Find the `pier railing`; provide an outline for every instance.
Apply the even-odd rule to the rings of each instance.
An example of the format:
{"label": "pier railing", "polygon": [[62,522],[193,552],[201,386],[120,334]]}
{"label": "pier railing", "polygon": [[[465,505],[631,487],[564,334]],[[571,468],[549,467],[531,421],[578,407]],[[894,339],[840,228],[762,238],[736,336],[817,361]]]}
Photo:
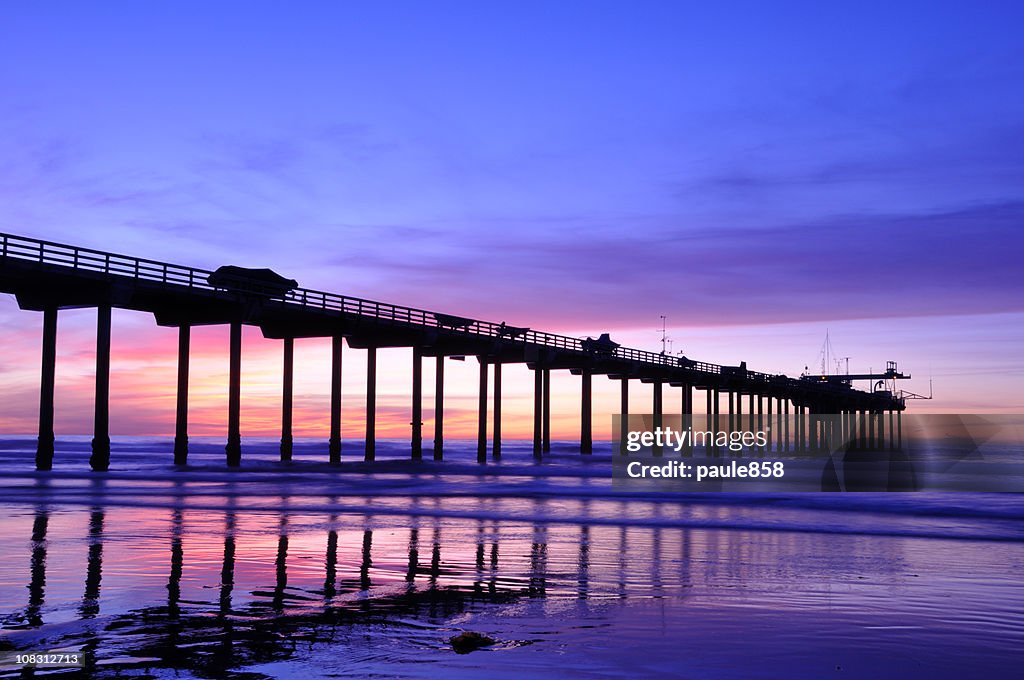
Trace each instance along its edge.
{"label": "pier railing", "polygon": [[[584,341],[578,338],[524,328],[513,328],[497,323],[309,289],[295,288],[282,295],[279,288],[264,287],[254,281],[247,289],[272,301],[287,305],[294,305],[416,326],[442,328],[472,336],[502,338],[508,341],[588,354]],[[111,276],[203,291],[216,295],[234,295],[209,283],[208,278],[212,271],[2,233],[0,233],[0,256]],[[703,374],[723,374],[723,366],[632,348],[620,346],[603,355],[644,364],[686,369]],[[745,370],[740,377],[757,382],[771,382],[776,376]],[[727,372],[739,371],[734,367],[724,367]]]}

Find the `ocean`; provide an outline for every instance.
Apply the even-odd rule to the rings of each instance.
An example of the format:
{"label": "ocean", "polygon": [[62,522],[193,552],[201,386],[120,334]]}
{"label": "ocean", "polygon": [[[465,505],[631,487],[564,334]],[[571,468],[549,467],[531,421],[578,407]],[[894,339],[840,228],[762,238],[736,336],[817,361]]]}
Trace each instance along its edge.
{"label": "ocean", "polygon": [[[328,466],[326,441],[297,440],[292,464],[277,463],[277,441],[245,439],[241,469],[224,467],[223,441],[193,437],[188,469],[175,469],[168,438],[114,438],[110,473],[88,471],[89,438],[59,437],[52,473],[33,471],[34,438],[11,436],[0,441],[0,677],[24,677],[17,654],[51,652],[72,654],[78,664],[44,671],[62,676],[211,678],[322,677],[480,678],[566,677],[797,678],[1018,677],[1024,628],[1024,495],[1001,493],[687,493],[616,486],[611,480],[612,445],[598,443],[594,455],[581,456],[570,442],[557,442],[541,464],[533,461],[530,442],[505,441],[501,462],[477,465],[475,441],[447,441],[445,462],[408,462],[408,442],[378,440],[376,463],[362,464],[362,442],[345,442],[342,467]],[[454,648],[451,639],[469,631],[493,642],[467,654]]]}

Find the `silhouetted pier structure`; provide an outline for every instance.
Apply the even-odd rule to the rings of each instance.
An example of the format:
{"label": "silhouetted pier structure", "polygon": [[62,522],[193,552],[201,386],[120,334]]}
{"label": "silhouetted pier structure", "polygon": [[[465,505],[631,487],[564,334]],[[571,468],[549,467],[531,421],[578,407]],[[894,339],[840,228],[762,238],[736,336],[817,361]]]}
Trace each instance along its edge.
{"label": "silhouetted pier structure", "polygon": [[283,340],[282,461],[291,459],[294,339],[326,336],[332,340],[330,427],[328,453],[331,463],[341,462],[341,380],[343,345],[367,351],[365,461],[375,458],[376,352],[377,348],[412,347],[411,457],[422,459],[422,362],[432,357],[437,364],[432,458],[442,460],[444,444],[444,358],[474,356],[479,360],[478,462],[488,461],[488,381],[493,374],[493,428],[491,454],[496,460],[501,454],[502,365],[522,363],[535,372],[533,403],[533,451],[538,459],[551,447],[550,371],[567,370],[581,377],[581,453],[592,453],[592,377],[600,374],[621,382],[621,413],[627,415],[630,382],[650,383],[655,424],[662,422],[665,385],[681,390],[680,410],[684,416],[693,414],[694,390],[704,390],[709,424],[728,418],[730,429],[772,429],[768,450],[800,450],[853,440],[861,445],[899,448],[904,400],[890,391],[862,392],[841,381],[815,381],[751,371],[745,365],[725,366],[620,346],[604,337],[584,340],[532,329],[284,285],[272,279],[252,279],[239,286],[224,286],[217,277],[222,273],[0,233],[0,291],[14,294],[21,309],[43,312],[43,332],[37,470],[51,470],[54,451],[53,421],[58,310],[77,308],[97,308],[96,393],[92,469],[107,470],[110,462],[109,399],[111,311],[113,307],[152,313],[158,325],[179,328],[176,425],[174,447],[175,464],[188,462],[188,383],[191,326],[230,325],[229,359],[227,465],[241,465],[240,400],[242,325],[258,326],[266,338]]}

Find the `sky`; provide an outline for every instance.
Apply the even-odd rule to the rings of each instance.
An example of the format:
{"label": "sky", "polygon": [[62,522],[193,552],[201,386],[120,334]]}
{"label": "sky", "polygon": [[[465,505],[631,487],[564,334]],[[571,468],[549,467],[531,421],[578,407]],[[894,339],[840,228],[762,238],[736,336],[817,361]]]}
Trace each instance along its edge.
{"label": "sky", "polygon": [[[1022,412],[1024,375],[1024,80],[1024,7],[1018,3],[438,2],[239,3],[4,2],[0,16],[0,231],[201,267],[268,266],[313,288],[580,336],[607,332],[624,344],[659,351],[663,314],[673,350],[692,358],[793,375],[818,368],[825,333],[854,372],[896,362],[915,377],[903,387],[936,399],[910,403],[914,412]],[[141,313],[117,312],[114,318],[112,433],[165,434],[173,431],[175,334]],[[41,318],[1,296],[0,433],[35,431]],[[95,312],[75,309],[60,315],[57,434],[91,431]],[[207,327],[194,333],[191,418],[194,434],[222,434],[226,420],[227,329]],[[251,329],[244,342],[243,435],[273,436],[279,427],[280,346]],[[298,342],[297,435],[327,436],[329,347],[321,340]],[[404,437],[408,429],[409,351],[388,349],[380,355],[379,434]],[[449,432],[469,436],[475,430],[475,362],[450,362]],[[511,437],[529,434],[531,377],[519,366],[505,369],[505,430]],[[359,437],[363,391],[363,351],[345,350],[345,432]],[[568,437],[579,430],[578,378],[555,376],[554,435]],[[595,382],[595,430],[603,434],[617,405],[617,383]],[[637,387],[632,408],[642,411],[651,396]]]}

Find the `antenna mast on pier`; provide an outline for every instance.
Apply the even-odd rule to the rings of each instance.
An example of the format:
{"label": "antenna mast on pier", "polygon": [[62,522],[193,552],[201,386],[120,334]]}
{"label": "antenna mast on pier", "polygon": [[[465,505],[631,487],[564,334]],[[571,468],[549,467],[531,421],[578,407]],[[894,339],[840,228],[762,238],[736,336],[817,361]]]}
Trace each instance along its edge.
{"label": "antenna mast on pier", "polygon": [[[820,369],[819,376],[828,376],[849,374],[849,361],[850,357],[843,357],[837,356],[830,339],[830,332],[827,328],[825,338],[818,355],[818,361]],[[809,367],[805,366],[805,375],[808,375]]]}

